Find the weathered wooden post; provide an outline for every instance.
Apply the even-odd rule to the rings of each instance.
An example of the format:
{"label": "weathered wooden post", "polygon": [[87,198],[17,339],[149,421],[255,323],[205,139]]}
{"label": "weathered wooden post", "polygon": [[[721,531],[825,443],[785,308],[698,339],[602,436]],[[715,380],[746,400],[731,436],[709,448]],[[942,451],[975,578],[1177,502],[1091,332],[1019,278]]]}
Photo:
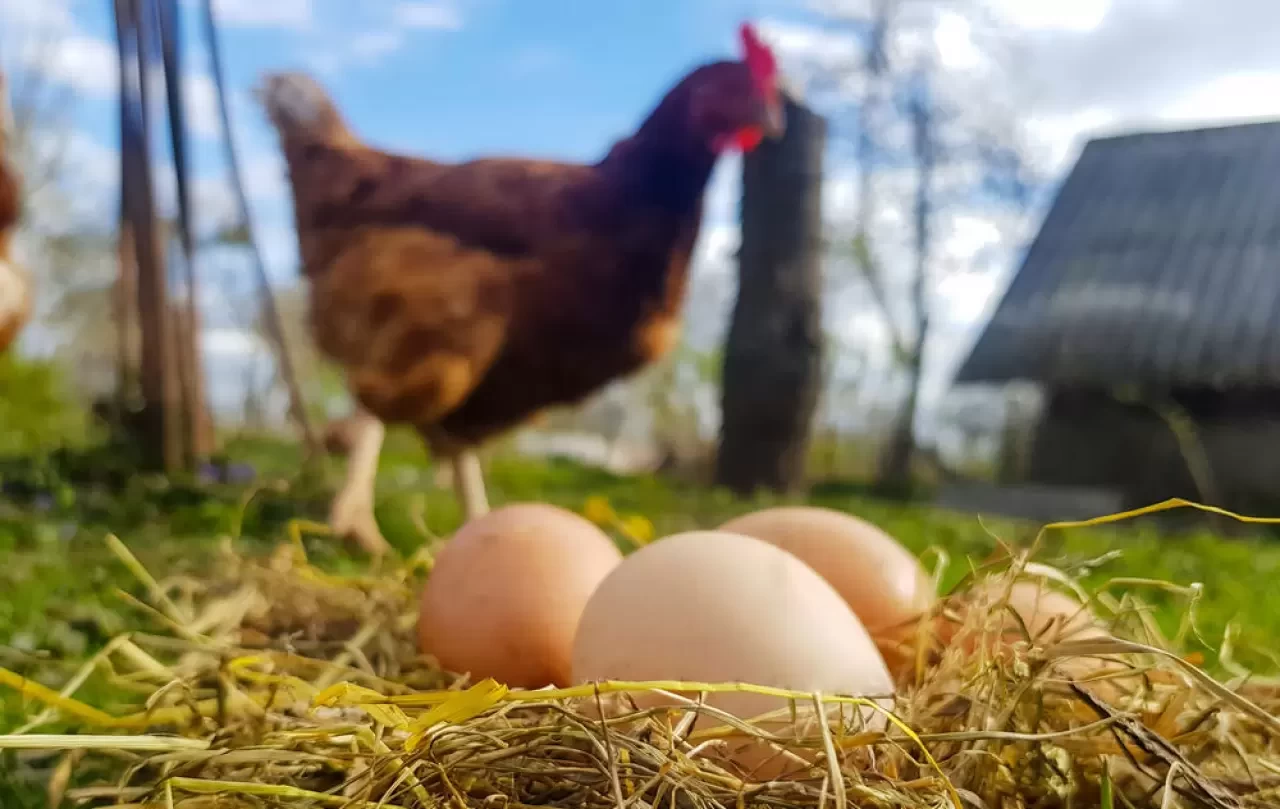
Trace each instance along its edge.
{"label": "weathered wooden post", "polygon": [[782,492],[793,492],[803,485],[809,434],[820,392],[823,369],[822,292],[822,185],[827,122],[792,97],[786,97],[787,130],[780,141],[764,143],[744,159],[741,213],[742,243],[739,255],[739,287],[724,354],[721,434],[716,469],[716,482],[744,494],[762,488]]}
{"label": "weathered wooden post", "polygon": [[143,450],[148,462],[169,472],[181,470],[184,461],[180,399],[172,344],[164,257],[157,237],[153,178],[150,160],[150,142],[148,77],[151,16],[144,2],[137,0],[116,0],[115,5],[120,62],[121,168],[122,191],[137,265],[138,318],[141,331],[140,380],[147,424]]}
{"label": "weathered wooden post", "polygon": [[176,321],[171,330],[177,342],[174,353],[182,403],[184,450],[190,467],[207,458],[213,452],[213,429],[204,388],[198,300],[199,287],[195,267],[195,246],[185,108],[183,56],[178,0],[158,0],[157,5],[162,63],[164,70],[169,129],[178,196],[178,233],[183,252],[186,287],[185,309],[171,308],[172,316]]}
{"label": "weathered wooden post", "polygon": [[[189,174],[176,0],[115,0],[119,63],[121,162],[121,215],[118,247],[120,266],[112,301],[117,325],[118,383],[114,421],[141,445],[146,462],[168,472],[190,467],[213,451],[213,430],[205,398],[200,353]],[[178,188],[178,230],[185,259],[187,294],[184,310],[170,300],[166,261],[171,240],[170,224],[157,218],[151,155],[150,95],[155,43],[160,44],[170,135]],[[135,373],[143,402],[141,418],[128,417]]]}
{"label": "weathered wooden post", "polygon": [[137,266],[133,231],[128,216],[124,189],[122,184],[118,228],[118,270],[113,292],[113,308],[116,330],[117,374],[115,396],[116,411],[120,413],[126,412],[137,394],[137,370],[140,365],[136,336],[138,320],[136,308],[138,298],[137,285]]}

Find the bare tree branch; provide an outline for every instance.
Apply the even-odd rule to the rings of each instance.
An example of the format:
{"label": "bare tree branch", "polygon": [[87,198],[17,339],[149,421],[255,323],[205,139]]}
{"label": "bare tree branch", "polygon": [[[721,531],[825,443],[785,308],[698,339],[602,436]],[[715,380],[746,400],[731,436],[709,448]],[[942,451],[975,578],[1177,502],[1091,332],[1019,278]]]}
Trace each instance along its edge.
{"label": "bare tree branch", "polygon": [[866,77],[866,89],[858,104],[856,165],[858,169],[857,218],[853,243],[853,261],[866,284],[890,334],[892,348],[898,362],[902,362],[909,348],[910,337],[894,315],[886,287],[885,269],[878,259],[868,231],[876,209],[874,194],[875,163],[878,152],[875,141],[875,116],[886,102],[884,85],[889,68],[886,46],[893,22],[893,12],[896,6],[895,0],[877,0],[870,21],[865,55],[862,66]]}
{"label": "bare tree branch", "polygon": [[[853,146],[856,212],[847,256],[873,307],[884,323],[895,364],[906,376],[907,390],[882,471],[900,482],[909,480],[914,430],[924,366],[924,354],[936,316],[935,291],[944,274],[954,270],[936,248],[944,213],[982,198],[1013,209],[1024,206],[1030,184],[1024,174],[1013,112],[983,102],[1004,55],[1000,27],[981,0],[871,0],[852,12],[842,6],[824,11],[860,43],[842,65],[828,53],[811,70],[848,125],[845,131]],[[979,39],[971,44],[985,54],[973,73],[962,81],[954,69],[941,70],[943,57],[933,33],[942,13],[963,15]],[[898,208],[892,236],[884,234],[886,204]],[[898,188],[892,201],[881,198],[885,181]],[[982,86],[982,97],[968,98],[966,82]],[[908,169],[914,176],[907,192]]]}

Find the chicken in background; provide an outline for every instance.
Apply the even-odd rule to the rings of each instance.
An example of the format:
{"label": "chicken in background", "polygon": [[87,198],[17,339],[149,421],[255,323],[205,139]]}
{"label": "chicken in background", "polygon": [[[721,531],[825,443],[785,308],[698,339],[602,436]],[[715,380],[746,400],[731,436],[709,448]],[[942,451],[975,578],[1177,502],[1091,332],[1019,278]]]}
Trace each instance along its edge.
{"label": "chicken in background", "polygon": [[[321,351],[341,366],[358,409],[340,430],[348,456],[347,476],[331,507],[331,527],[373,553],[387,548],[372,513],[374,480],[386,424],[407,424],[419,431],[434,457],[451,459],[454,485],[467,520],[489,508],[475,447],[555,406],[575,404],[609,383],[661,358],[677,343],[690,259],[699,231],[705,190],[719,155],[729,150],[749,151],[785,127],[774,56],[749,25],[742,26],[743,61],[719,61],[696,68],[667,93],[636,131],[592,165],[500,157],[452,164],[392,153],[361,143],[316,81],[297,72],[268,76],[257,92],[281,140],[291,183],[303,271],[310,284],[310,329]],[[445,125],[428,116],[425,126]]]}
{"label": "chicken in background", "polygon": [[9,153],[14,131],[14,120],[8,97],[6,77],[0,72],[0,352],[7,350],[14,342],[31,315],[32,297],[30,278],[14,257],[13,244],[21,213],[21,179]]}

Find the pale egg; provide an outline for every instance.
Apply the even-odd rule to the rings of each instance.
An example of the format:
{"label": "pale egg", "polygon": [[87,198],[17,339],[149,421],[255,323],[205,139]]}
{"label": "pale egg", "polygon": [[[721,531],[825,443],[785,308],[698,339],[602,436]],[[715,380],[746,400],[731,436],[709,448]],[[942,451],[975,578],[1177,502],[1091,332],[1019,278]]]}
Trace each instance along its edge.
{"label": "pale egg", "polygon": [[[1046,646],[1060,641],[1104,637],[1108,634],[1088,607],[1072,596],[1052,588],[1042,582],[1023,579],[1010,583],[1006,580],[992,579],[978,584],[964,595],[965,606],[962,615],[975,626],[983,625],[992,637],[999,636],[1006,644],[1030,638],[1035,645]],[[971,615],[976,609],[987,612],[985,625],[982,617]],[[1026,635],[1018,624],[1019,619],[1026,629]],[[1018,619],[1010,614],[1009,609],[1016,613]]]}
{"label": "pale egg", "polygon": [[[574,646],[573,671],[576,682],[611,680],[671,680],[764,685],[806,692],[882,698],[893,695],[893,682],[870,636],[839,594],[825,580],[796,557],[766,542],[723,531],[693,531],[660,539],[629,556],[601,582],[583,612]],[[796,759],[777,756],[771,746],[742,736],[728,740],[727,759],[757,778],[779,777],[798,765]],[[787,707],[786,699],[749,693],[715,693],[707,703],[744,720]],[[856,729],[884,727],[884,717],[873,708],[844,706],[843,715]],[[635,694],[641,706],[676,705],[651,694]],[[766,726],[775,733],[796,733],[788,718]],[[801,716],[815,717],[809,702],[799,706]],[[714,719],[699,718],[699,728],[719,725]]]}
{"label": "pale egg", "polygon": [[729,520],[718,529],[748,535],[777,546],[797,556],[833,586],[873,636],[893,671],[903,669],[910,658],[910,639],[917,621],[934,603],[934,585],[914,555],[890,535],[873,524],[852,515],[825,508],[796,506],[769,508]]}
{"label": "pale egg", "polygon": [[571,680],[573,639],[585,604],[598,584],[621,560],[621,554],[607,535],[584,518],[566,510],[543,504],[515,504],[502,507],[465,524],[444,546],[423,589],[419,625],[420,648],[435,657],[446,671],[469,673],[474,680],[491,677],[511,687],[566,686]]}
{"label": "pale egg", "polygon": [[[978,584],[962,596],[958,614],[961,625],[940,615],[935,625],[943,648],[959,649],[970,655],[977,653],[981,644],[992,657],[1010,659],[1014,644],[1028,643],[1045,650],[1063,642],[1086,641],[1104,641],[1112,635],[1089,607],[1075,597],[1050,586],[1048,582],[1020,579],[1010,584],[1006,579],[991,579]],[[1130,667],[1118,660],[1086,656],[1059,657],[1046,673],[1052,678],[1070,680],[1086,688],[1096,697],[1109,701],[1117,700],[1121,692],[1116,685],[1129,675]]]}

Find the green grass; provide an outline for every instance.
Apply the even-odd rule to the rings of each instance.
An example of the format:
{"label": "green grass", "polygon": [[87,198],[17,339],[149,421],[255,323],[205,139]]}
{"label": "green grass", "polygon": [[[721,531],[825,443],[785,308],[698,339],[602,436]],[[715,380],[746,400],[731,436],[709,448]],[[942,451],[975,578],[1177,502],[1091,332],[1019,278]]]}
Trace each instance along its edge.
{"label": "green grass", "polygon": [[[0,551],[7,559],[0,572],[0,647],[33,632],[43,645],[52,629],[38,630],[45,617],[77,614],[98,603],[114,605],[113,589],[130,583],[124,570],[106,553],[101,537],[112,530],[159,571],[198,564],[199,555],[219,536],[237,533],[259,548],[281,539],[288,518],[324,519],[328,493],[321,488],[296,484],[287,492],[265,484],[296,477],[299,464],[294,448],[268,439],[233,441],[227,454],[254,463],[262,476],[256,488],[204,487],[132,479],[125,491],[107,492],[91,487],[62,486],[57,502],[43,512],[21,508],[0,511]],[[1182,585],[1201,582],[1206,590],[1199,614],[1201,631],[1216,642],[1229,622],[1239,621],[1246,641],[1266,648],[1280,638],[1280,591],[1270,584],[1280,568],[1280,544],[1264,537],[1228,539],[1205,533],[1172,537],[1159,535],[1153,528],[1121,526],[1049,532],[1041,543],[1040,560],[1071,566],[1113,552],[1117,553],[1085,579],[1095,585],[1115,577],[1158,579]],[[652,521],[659,536],[687,529],[712,527],[737,514],[778,501],[738,499],[723,491],[703,489],[654,477],[620,477],[564,461],[538,462],[501,455],[489,462],[488,479],[492,503],[538,500],[580,511],[587,496],[605,496],[618,512],[640,514]],[[997,548],[996,537],[1009,544],[1024,545],[1037,534],[1037,526],[939,511],[920,505],[894,503],[826,490],[808,502],[854,513],[881,526],[918,554],[937,547],[950,556],[944,590]],[[448,535],[461,519],[451,490],[432,487],[427,460],[414,441],[390,439],[382,460],[378,515],[388,539],[401,551],[410,552],[423,541],[419,523],[434,535]],[[335,542],[315,537],[308,541],[323,563],[349,567],[360,563]],[[1169,626],[1176,624],[1183,601],[1153,590],[1143,595],[1166,608],[1160,617]],[[56,651],[77,651],[79,640],[63,643]],[[330,485],[337,482],[338,463],[330,469]],[[63,573],[69,563],[76,567],[75,577]]]}
{"label": "green grass", "polygon": [[[101,471],[109,458],[62,455],[56,463],[32,466],[32,476],[56,495],[40,505],[0,505],[0,664],[56,686],[75,669],[70,663],[99,648],[113,634],[147,620],[118,597],[119,588],[140,595],[138,586],[102,542],[108,531],[118,534],[158,576],[180,571],[196,572],[219,536],[240,535],[249,547],[264,550],[283,537],[283,526],[292,516],[323,520],[328,494],[315,486],[237,488],[128,478],[114,488],[75,466]],[[1227,625],[1239,624],[1243,660],[1265,671],[1276,667],[1262,652],[1280,641],[1280,589],[1272,585],[1280,566],[1280,544],[1264,538],[1225,539],[1207,533],[1164,538],[1149,528],[1118,527],[1052,532],[1042,544],[1041,561],[1070,566],[1118,552],[1084,579],[1095,586],[1115,577],[1134,577],[1205,586],[1197,624],[1207,642],[1203,649],[1210,661]],[[604,496],[619,513],[645,515],[660,535],[693,528],[712,527],[735,515],[767,504],[651,477],[623,478],[565,462],[542,463],[500,456],[490,463],[488,478],[492,503],[538,500],[580,511],[587,496]],[[1015,546],[1031,541],[1037,528],[826,490],[810,502],[857,514],[883,527],[916,553],[941,548],[949,558],[944,590],[997,548],[996,537]],[[419,524],[435,535],[447,535],[460,521],[452,492],[432,488],[427,461],[415,442],[398,437],[389,442],[382,464],[379,518],[391,543],[407,552],[423,541]],[[295,480],[300,463],[293,448],[266,439],[232,442],[229,455],[251,461],[267,480]],[[342,569],[362,564],[333,541],[314,536],[307,545],[320,564]],[[1157,606],[1159,622],[1172,631],[1187,608],[1185,599],[1153,589],[1142,594]],[[44,805],[12,774],[0,776],[0,807]],[[39,708],[0,693],[0,733],[18,727]],[[110,709],[115,695],[88,686],[80,696]],[[13,762],[0,760],[0,773],[13,773]]]}

